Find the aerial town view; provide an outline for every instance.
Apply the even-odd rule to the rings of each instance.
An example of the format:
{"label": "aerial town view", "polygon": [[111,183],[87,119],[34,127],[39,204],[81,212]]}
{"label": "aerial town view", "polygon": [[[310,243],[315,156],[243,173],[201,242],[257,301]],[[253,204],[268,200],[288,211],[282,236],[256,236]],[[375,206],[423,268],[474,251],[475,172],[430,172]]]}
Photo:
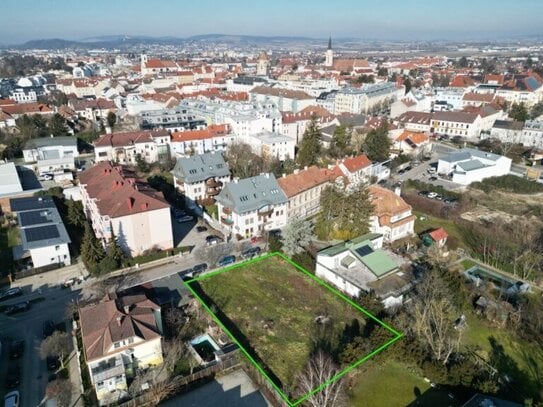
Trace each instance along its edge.
{"label": "aerial town view", "polygon": [[9,407],[543,407],[543,0],[441,2],[393,0],[382,2],[303,0],[248,1],[98,0],[87,2],[60,0],[2,0],[0,30],[0,406]]}

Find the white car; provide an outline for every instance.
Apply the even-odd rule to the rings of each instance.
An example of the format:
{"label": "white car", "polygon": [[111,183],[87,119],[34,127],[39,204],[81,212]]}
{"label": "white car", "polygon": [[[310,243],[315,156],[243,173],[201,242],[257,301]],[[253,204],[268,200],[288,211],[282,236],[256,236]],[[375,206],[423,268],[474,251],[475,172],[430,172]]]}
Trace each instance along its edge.
{"label": "white car", "polygon": [[433,199],[437,197],[439,195],[435,192],[429,192],[427,195],[427,197]]}
{"label": "white car", "polygon": [[12,391],[5,396],[4,400],[4,407],[19,407],[19,392],[17,391]]}

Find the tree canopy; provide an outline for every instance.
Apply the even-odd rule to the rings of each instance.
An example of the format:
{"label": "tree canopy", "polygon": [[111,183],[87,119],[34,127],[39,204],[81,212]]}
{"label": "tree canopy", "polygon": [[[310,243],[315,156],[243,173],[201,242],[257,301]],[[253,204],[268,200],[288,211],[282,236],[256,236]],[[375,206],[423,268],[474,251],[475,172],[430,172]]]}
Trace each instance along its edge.
{"label": "tree canopy", "polygon": [[388,137],[388,124],[385,122],[382,126],[369,132],[366,137],[363,146],[364,153],[366,154],[371,161],[384,161],[389,159],[391,143]]}
{"label": "tree canopy", "polygon": [[314,165],[318,163],[319,161],[322,148],[320,140],[321,134],[316,122],[316,118],[313,117],[307,127],[306,131],[305,131],[298,151],[297,160],[301,167]]}

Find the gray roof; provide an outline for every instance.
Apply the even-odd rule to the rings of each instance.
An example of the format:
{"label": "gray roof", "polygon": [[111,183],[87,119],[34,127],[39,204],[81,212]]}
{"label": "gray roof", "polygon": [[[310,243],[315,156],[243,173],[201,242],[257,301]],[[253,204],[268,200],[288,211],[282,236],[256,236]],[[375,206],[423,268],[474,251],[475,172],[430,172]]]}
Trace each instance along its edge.
{"label": "gray roof", "polygon": [[520,121],[502,120],[496,120],[494,123],[493,128],[511,130],[522,130],[524,126],[524,122]]}
{"label": "gray roof", "polygon": [[4,191],[7,193],[15,192],[19,192],[23,190],[17,171],[16,167],[14,163],[0,164],[0,191]]}
{"label": "gray roof", "polygon": [[366,121],[366,116],[362,114],[344,114],[337,116],[337,118],[341,125],[349,127],[350,126],[355,127],[359,127],[364,125]]}
{"label": "gray roof", "polygon": [[213,177],[220,177],[229,176],[230,174],[229,168],[220,152],[209,152],[206,153],[189,157],[178,158],[175,166],[172,172],[174,176],[184,182],[189,183],[201,182]]}
{"label": "gray roof", "polygon": [[29,149],[45,147],[56,146],[77,146],[77,138],[68,136],[61,136],[57,137],[47,137],[32,139],[27,142],[24,149]]}
{"label": "gray roof", "polygon": [[476,170],[487,167],[488,166],[484,164],[480,161],[476,159],[475,159],[467,161],[461,162],[457,164],[457,168],[459,167],[466,172]]}
{"label": "gray roof", "polygon": [[234,212],[241,213],[257,210],[269,205],[277,205],[287,203],[288,199],[282,190],[273,174],[261,174],[261,175],[231,182],[225,185],[216,200],[224,206],[233,209]]}
{"label": "gray roof", "polygon": [[17,212],[19,226],[22,245],[22,249],[25,251],[38,248],[53,246],[72,242],[71,241],[58,211],[52,199],[48,197],[41,198],[35,197],[29,198],[19,198],[10,200],[10,204],[12,211]]}
{"label": "gray roof", "polygon": [[440,159],[447,162],[454,162],[465,161],[474,158],[481,158],[487,160],[496,161],[503,157],[503,156],[479,150],[468,148],[464,148],[449,154]]}

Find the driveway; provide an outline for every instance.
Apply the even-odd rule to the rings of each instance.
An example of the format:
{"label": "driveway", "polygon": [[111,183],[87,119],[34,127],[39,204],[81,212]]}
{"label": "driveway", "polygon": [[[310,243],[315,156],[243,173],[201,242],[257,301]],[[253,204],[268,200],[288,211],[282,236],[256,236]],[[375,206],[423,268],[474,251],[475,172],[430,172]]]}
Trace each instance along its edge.
{"label": "driveway", "polygon": [[214,381],[196,389],[186,394],[175,397],[160,404],[163,407],[175,407],[179,406],[190,407],[271,407],[272,405],[266,400],[243,370],[239,369],[224,376],[216,377]]}

